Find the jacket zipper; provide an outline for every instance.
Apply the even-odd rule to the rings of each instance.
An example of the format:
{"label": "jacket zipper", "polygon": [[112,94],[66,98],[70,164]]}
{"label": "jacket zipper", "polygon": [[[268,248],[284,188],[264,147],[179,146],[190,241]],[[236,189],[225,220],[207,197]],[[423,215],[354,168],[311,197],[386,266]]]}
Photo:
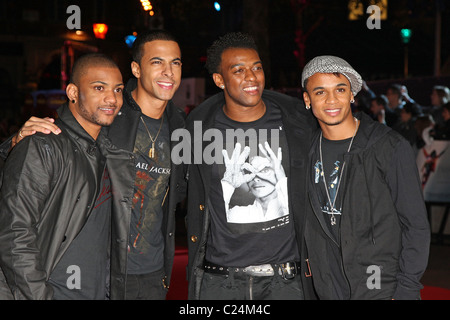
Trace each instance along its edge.
{"label": "jacket zipper", "polygon": [[316,209],[311,198],[311,195],[308,191],[308,197],[312,208],[317,220],[318,220],[321,227],[325,233],[333,242],[334,243],[339,247],[339,245],[335,239],[331,236],[330,236],[328,228],[325,226],[324,225],[322,219],[320,219],[316,211]]}
{"label": "jacket zipper", "polygon": [[350,296],[351,294],[351,288],[350,283],[346,274],[344,267],[343,258],[342,247],[334,238],[329,235],[328,230],[323,224],[322,220],[318,217],[315,206],[313,204],[310,193],[308,193],[310,203],[317,220],[318,220],[321,227],[330,240],[339,248],[340,255],[341,257],[339,260],[340,268],[346,282],[350,291]]}
{"label": "jacket zipper", "polygon": [[167,186],[166,192],[164,196],[163,200],[161,204],[161,206],[162,208],[164,204],[170,188],[170,186]]}
{"label": "jacket zipper", "polygon": [[339,246],[340,257],[340,265],[342,274],[345,280],[349,290],[349,297],[351,297],[352,293],[350,282],[345,271],[344,266],[344,259],[342,250],[342,246]]}
{"label": "jacket zipper", "polygon": [[253,300],[253,276],[250,276],[249,279],[249,300]]}

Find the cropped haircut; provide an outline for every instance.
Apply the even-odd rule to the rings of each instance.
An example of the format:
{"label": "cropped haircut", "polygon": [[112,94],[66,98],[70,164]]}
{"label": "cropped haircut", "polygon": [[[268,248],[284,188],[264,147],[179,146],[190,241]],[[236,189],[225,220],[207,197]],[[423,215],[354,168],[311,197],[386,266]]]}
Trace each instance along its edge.
{"label": "cropped haircut", "polygon": [[372,101],[375,101],[378,105],[382,105],[385,108],[387,108],[389,103],[387,98],[384,94],[380,94],[373,98]]}
{"label": "cropped haircut", "polygon": [[239,48],[252,49],[258,52],[256,44],[253,38],[248,34],[243,33],[239,32],[231,32],[233,33],[228,33],[213,42],[213,44],[208,48],[207,52],[207,56],[206,67],[211,76],[213,73],[219,73],[219,69],[221,62],[222,55],[225,50],[231,48]]}
{"label": "cropped haircut", "polygon": [[390,84],[387,89],[389,89],[395,94],[399,95],[401,98],[402,92],[401,92],[402,90],[402,86],[399,84]]}
{"label": "cropped haircut", "polygon": [[136,39],[133,44],[132,51],[132,60],[139,64],[140,64],[142,58],[144,53],[144,49],[143,48],[146,43],[157,40],[172,41],[176,42],[178,44],[177,38],[169,32],[165,30],[153,30],[138,35]]}
{"label": "cropped haircut", "polygon": [[99,67],[116,68],[120,70],[118,66],[114,60],[110,57],[104,54],[100,53],[89,53],[81,56],[76,60],[73,66],[71,75],[70,79],[70,83],[74,84],[78,86],[81,76],[85,74],[90,67]]}
{"label": "cropped haircut", "polygon": [[408,102],[403,107],[404,111],[412,115],[412,117],[417,117],[421,113],[417,106],[415,104]]}

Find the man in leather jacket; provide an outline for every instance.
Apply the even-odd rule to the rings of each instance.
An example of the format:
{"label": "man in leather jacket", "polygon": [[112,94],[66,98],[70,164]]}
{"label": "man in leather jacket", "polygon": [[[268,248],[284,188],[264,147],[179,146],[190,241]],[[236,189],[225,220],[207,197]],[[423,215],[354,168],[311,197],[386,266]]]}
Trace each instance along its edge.
{"label": "man in leather jacket", "polygon": [[[128,80],[124,93],[124,105],[111,126],[107,128],[107,135],[114,145],[126,155],[123,170],[113,172],[120,177],[112,183],[116,194],[113,194],[113,214],[123,219],[116,231],[122,236],[116,240],[120,245],[117,259],[111,261],[111,299],[165,299],[169,287],[175,251],[175,213],[177,205],[184,197],[184,184],[182,167],[173,163],[170,156],[174,145],[170,140],[170,136],[173,131],[184,126],[184,112],[170,101],[181,83],[181,53],[176,39],[168,32],[159,30],[140,34],[134,43],[131,69],[135,78]],[[24,124],[19,133],[12,138],[12,145],[21,140],[20,134],[27,136],[36,132],[60,134],[61,130],[53,123],[53,119],[32,117]],[[154,157],[149,156],[154,141]]]}
{"label": "man in leather jacket", "polygon": [[[0,198],[0,265],[3,272],[0,283],[0,298],[8,299],[105,299],[108,294],[109,259],[116,259],[113,251],[109,257],[111,224],[121,223],[115,217],[111,218],[111,202],[110,173],[116,170],[120,171],[124,160],[116,161],[121,157],[101,129],[111,124],[123,104],[123,82],[121,72],[113,60],[103,54],[89,54],[79,58],[75,63],[71,81],[66,90],[69,102],[58,109],[57,126],[63,130],[60,135],[37,134],[26,138],[12,150],[5,163]],[[110,162],[107,158],[115,158]]]}

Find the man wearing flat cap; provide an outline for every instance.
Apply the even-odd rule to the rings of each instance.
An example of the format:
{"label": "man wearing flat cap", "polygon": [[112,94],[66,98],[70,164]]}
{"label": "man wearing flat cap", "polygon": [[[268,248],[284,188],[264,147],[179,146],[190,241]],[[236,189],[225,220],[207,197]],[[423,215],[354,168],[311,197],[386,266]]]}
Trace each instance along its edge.
{"label": "man wearing flat cap", "polygon": [[313,138],[310,151],[307,177],[309,204],[306,215],[305,234],[306,249],[304,253],[310,268],[315,291],[320,299],[420,299],[420,279],[426,268],[429,253],[430,231],[414,154],[408,142],[392,129],[373,120],[364,113],[352,113],[351,103],[361,88],[362,82],[361,76],[343,59],[332,56],[320,56],[313,59],[305,66],[302,75],[303,96],[307,109],[311,108],[320,126]]}

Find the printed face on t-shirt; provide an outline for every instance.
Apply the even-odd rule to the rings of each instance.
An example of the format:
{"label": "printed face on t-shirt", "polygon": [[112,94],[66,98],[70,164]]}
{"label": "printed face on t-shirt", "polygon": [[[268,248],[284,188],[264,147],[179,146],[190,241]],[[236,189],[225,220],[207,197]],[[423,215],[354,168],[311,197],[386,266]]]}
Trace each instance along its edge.
{"label": "printed face on t-shirt", "polygon": [[261,198],[271,195],[275,190],[276,180],[275,173],[271,166],[270,162],[267,158],[256,156],[250,160],[250,166],[254,167],[254,172],[255,176],[252,180],[248,182],[248,185],[252,194],[257,198]]}

